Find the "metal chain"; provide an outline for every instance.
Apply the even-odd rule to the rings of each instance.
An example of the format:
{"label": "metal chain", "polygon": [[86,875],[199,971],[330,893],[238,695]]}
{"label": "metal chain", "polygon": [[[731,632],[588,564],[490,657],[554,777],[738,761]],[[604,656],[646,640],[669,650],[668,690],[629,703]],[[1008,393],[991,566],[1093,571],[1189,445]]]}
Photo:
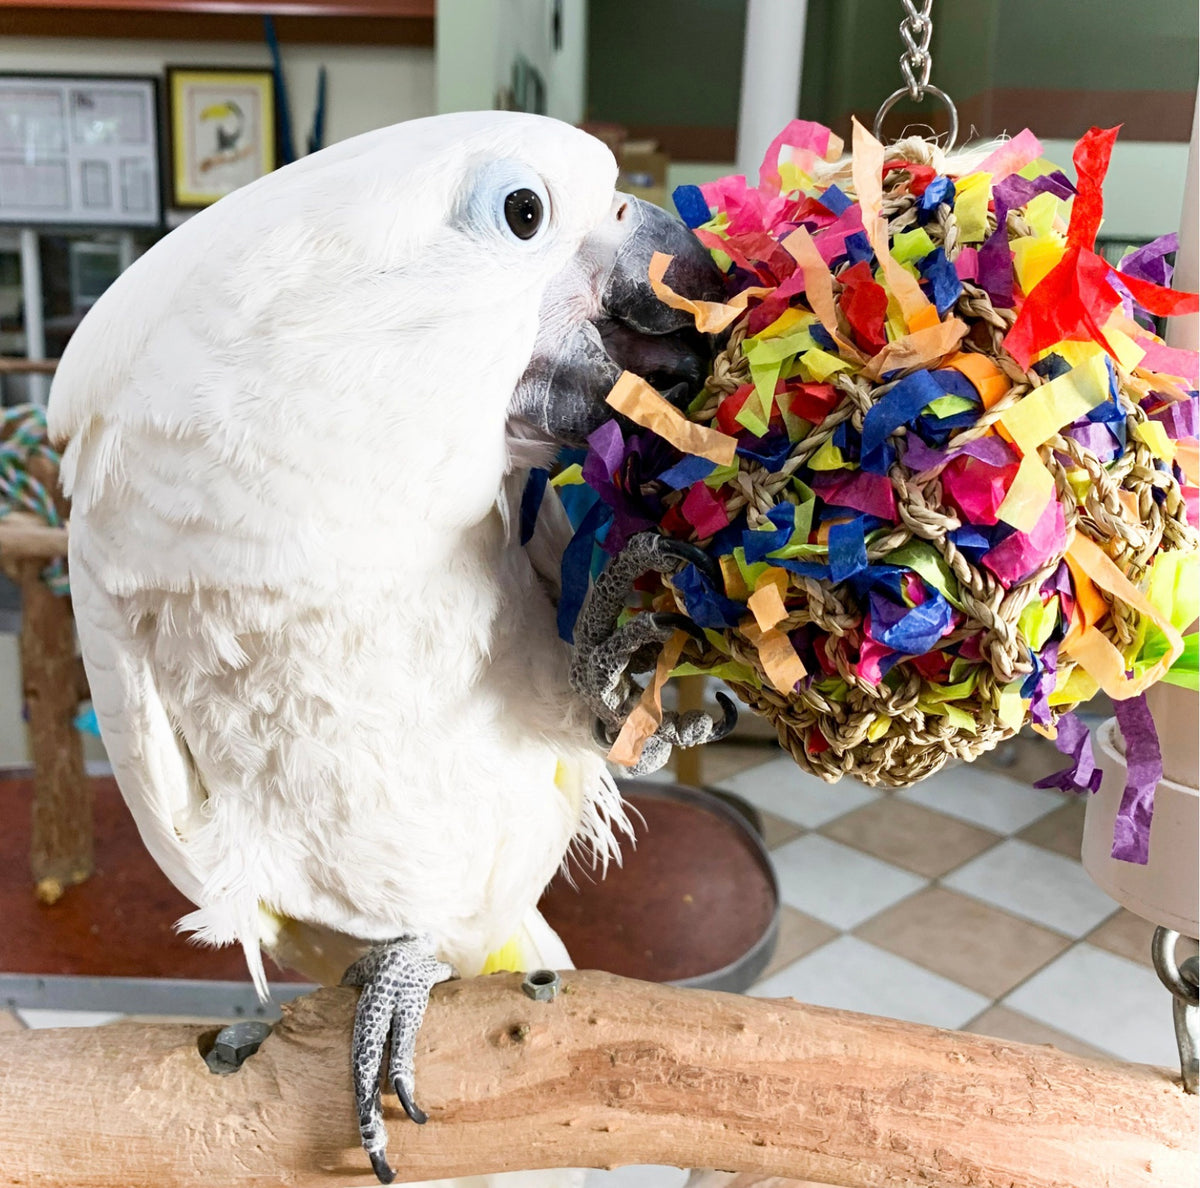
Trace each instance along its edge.
{"label": "metal chain", "polygon": [[949,151],[956,142],[958,133],[958,113],[953,101],[941,90],[930,83],[932,60],[930,49],[932,34],[932,0],[901,0],[904,12],[900,25],[900,33],[905,48],[900,60],[901,71],[906,83],[883,101],[876,115],[873,126],[876,139],[882,139],[884,119],[897,101],[907,95],[912,102],[919,102],[928,95],[941,102],[947,110],[950,122],[949,133],[945,151]]}
{"label": "metal chain", "polygon": [[931,11],[933,0],[924,0],[920,7],[911,0],[902,0],[905,13],[900,25],[900,31],[905,47],[900,63],[910,98],[915,102],[920,100],[929,84],[932,60],[929,50],[932,33]]}

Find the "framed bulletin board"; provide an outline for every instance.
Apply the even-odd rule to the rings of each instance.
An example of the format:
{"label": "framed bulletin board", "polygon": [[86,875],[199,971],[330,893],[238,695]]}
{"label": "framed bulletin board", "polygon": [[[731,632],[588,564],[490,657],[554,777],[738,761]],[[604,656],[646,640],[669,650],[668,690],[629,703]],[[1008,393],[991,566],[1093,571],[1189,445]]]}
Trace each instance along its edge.
{"label": "framed bulletin board", "polygon": [[151,227],[161,223],[158,105],[157,80],[144,77],[85,77],[0,73],[0,222],[27,226],[60,225]]}

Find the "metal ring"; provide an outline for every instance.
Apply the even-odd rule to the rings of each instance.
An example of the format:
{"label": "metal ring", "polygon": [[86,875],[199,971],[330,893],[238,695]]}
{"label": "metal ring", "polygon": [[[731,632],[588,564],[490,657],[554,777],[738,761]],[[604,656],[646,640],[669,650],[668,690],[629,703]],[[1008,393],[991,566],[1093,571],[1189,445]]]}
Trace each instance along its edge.
{"label": "metal ring", "polygon": [[[929,95],[940,101],[948,111],[950,119],[949,138],[944,151],[949,152],[954,146],[958,138],[959,120],[957,109],[954,103],[946,93],[936,86],[926,85],[923,89],[922,97]],[[877,140],[882,140],[883,121],[893,107],[901,98],[909,96],[909,88],[905,86],[896,90],[883,101],[874,119],[873,132]]]}
{"label": "metal ring", "polygon": [[1200,1004],[1200,988],[1183,976],[1176,961],[1175,950],[1180,933],[1159,926],[1155,932],[1152,943],[1152,956],[1155,969],[1162,983],[1176,998],[1190,1006],[1195,1007]]}

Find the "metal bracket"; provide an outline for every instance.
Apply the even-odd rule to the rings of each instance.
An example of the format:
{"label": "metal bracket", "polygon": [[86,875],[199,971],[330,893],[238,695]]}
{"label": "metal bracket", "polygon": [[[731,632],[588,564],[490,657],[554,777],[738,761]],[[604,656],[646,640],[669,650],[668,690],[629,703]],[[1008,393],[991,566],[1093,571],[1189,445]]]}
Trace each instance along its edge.
{"label": "metal bracket", "polygon": [[1152,958],[1160,980],[1173,996],[1173,1015],[1184,1090],[1192,1095],[1200,1092],[1200,962],[1196,957],[1187,958],[1181,965],[1176,963],[1175,948],[1180,934],[1160,926],[1156,929],[1152,943]]}

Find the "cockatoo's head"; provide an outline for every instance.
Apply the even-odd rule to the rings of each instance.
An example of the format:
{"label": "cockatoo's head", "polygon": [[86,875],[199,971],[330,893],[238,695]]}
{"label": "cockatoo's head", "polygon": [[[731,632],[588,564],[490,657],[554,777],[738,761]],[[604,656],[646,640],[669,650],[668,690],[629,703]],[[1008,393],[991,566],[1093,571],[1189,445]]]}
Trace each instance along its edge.
{"label": "cockatoo's head", "polygon": [[[387,290],[391,338],[402,333],[416,373],[438,371],[438,389],[446,369],[419,357],[426,344],[490,391],[488,410],[457,404],[458,412],[490,422],[497,383],[507,396],[506,416],[553,440],[577,442],[611,413],[603,401],[624,368],[640,373],[662,390],[694,394],[706,374],[708,343],[692,328],[690,316],[661,303],[652,290],[646,273],[654,251],[675,257],[664,279],[684,297],[711,299],[719,295],[721,279],[708,253],[679,220],[650,204],[615,190],[617,166],[609,149],[590,135],[556,120],[516,113],[492,112],[439,116],[381,130],[332,147],[273,175],[309,206],[306,221],[325,231],[313,252],[286,240],[287,266],[297,271],[306,258],[337,256],[338,264],[295,284],[288,305],[331,301],[330,284],[337,283],[365,329],[381,319],[370,312],[375,295]],[[366,268],[374,275],[369,294],[362,280]],[[310,185],[297,184],[310,171]]]}

